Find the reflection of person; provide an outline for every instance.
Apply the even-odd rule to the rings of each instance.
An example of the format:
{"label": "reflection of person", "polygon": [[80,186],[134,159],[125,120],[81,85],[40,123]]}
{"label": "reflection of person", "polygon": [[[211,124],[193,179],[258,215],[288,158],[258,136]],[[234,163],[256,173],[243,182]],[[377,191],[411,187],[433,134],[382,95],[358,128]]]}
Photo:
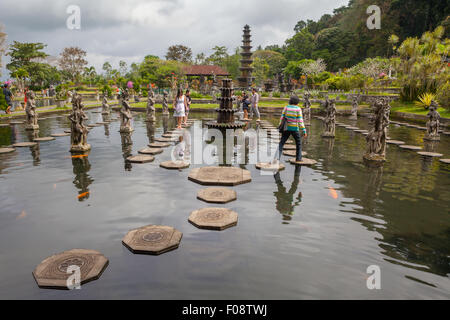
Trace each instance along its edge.
{"label": "reflection of person", "polygon": [[274,175],[275,181],[278,189],[274,194],[276,198],[276,207],[280,214],[282,214],[285,220],[290,220],[296,206],[298,206],[301,201],[303,193],[299,192],[294,201],[294,197],[299,183],[299,179],[301,171],[301,166],[297,165],[295,170],[294,179],[288,192],[286,189],[280,177],[280,173],[278,172]]}

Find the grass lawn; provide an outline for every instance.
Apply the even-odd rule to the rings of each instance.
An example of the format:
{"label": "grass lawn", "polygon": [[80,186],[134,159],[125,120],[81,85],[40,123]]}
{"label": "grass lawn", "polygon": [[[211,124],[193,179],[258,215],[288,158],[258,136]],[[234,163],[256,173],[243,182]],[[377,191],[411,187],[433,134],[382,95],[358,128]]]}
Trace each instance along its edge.
{"label": "grass lawn", "polygon": [[[423,108],[424,107],[419,107],[414,104],[414,102],[408,102],[392,101],[391,104],[392,109],[390,110],[393,111],[400,112],[417,114],[422,115],[426,115],[429,111]],[[446,118],[450,118],[450,111],[443,108],[439,108],[438,111],[442,117]]]}

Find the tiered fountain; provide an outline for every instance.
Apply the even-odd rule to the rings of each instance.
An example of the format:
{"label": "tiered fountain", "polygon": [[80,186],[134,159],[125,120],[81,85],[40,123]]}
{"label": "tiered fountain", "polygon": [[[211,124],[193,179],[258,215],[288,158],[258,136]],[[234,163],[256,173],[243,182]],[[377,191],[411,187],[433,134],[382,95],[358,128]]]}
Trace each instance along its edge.
{"label": "tiered fountain", "polygon": [[253,62],[251,48],[252,50],[251,41],[250,26],[246,25],[243,31],[244,32],[243,37],[243,46],[240,47],[244,50],[241,52],[242,60],[240,60],[241,65],[240,69],[241,73],[241,77],[238,78],[239,83],[239,87],[243,89],[248,89],[252,84],[254,80],[252,76],[253,67],[250,66]]}

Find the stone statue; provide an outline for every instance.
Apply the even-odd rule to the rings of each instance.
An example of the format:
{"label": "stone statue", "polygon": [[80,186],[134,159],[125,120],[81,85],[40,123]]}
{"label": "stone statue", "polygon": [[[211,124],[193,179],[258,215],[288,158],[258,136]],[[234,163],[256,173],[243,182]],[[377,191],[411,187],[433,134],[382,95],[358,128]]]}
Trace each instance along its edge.
{"label": "stone statue", "polygon": [[163,93],[163,100],[162,104],[163,110],[163,115],[169,115],[168,102],[168,94],[165,90]]}
{"label": "stone statue", "polygon": [[83,110],[82,97],[75,93],[72,97],[72,111],[69,116],[69,120],[71,121],[71,147],[70,151],[76,153],[90,151],[91,147],[87,142],[87,138],[88,130],[84,122],[88,119],[86,115]]}
{"label": "stone statue", "polygon": [[129,133],[133,131],[134,131],[131,124],[132,117],[131,108],[128,102],[129,96],[128,90],[123,90],[121,94],[122,107],[120,111],[120,118],[121,122],[120,131],[122,133]]}
{"label": "stone statue", "polygon": [[427,115],[428,119],[426,126],[427,128],[427,132],[424,138],[424,140],[433,141],[440,141],[439,127],[440,125],[440,115],[438,111],[437,110],[438,104],[434,101],[432,101],[429,110],[430,110]]}
{"label": "stone statue", "polygon": [[107,94],[105,93],[103,97],[102,106],[102,114],[105,115],[109,115],[110,113],[110,107],[107,100]]}
{"label": "stone statue", "polygon": [[353,97],[352,106],[351,115],[350,119],[355,120],[357,120],[357,114],[359,103],[359,95],[354,95]]}
{"label": "stone statue", "polygon": [[305,92],[304,97],[304,109],[303,113],[304,123],[306,125],[310,125],[311,113],[311,109],[310,94],[307,92]]}
{"label": "stone statue", "polygon": [[25,110],[26,112],[26,130],[37,130],[39,129],[38,120],[38,115],[36,111],[35,99],[35,95],[33,91],[31,90],[30,90],[26,92],[27,98],[27,102]]}
{"label": "stone statue", "polygon": [[150,86],[148,91],[147,110],[146,108],[147,117],[147,121],[150,122],[154,122],[156,121],[156,117],[155,115],[156,111],[154,106],[155,104],[155,99],[153,90],[151,86]]}
{"label": "stone statue", "polygon": [[336,112],[335,101],[334,99],[328,100],[327,98],[327,102],[326,115],[324,120],[325,128],[325,133],[321,135],[323,136],[321,137],[328,138],[334,138],[335,136],[335,132]]}
{"label": "stone statue", "polygon": [[373,161],[385,161],[386,138],[386,134],[387,128],[389,124],[390,106],[387,99],[383,98],[379,98],[375,100],[374,107],[374,113],[371,119],[371,128],[366,138],[367,144],[367,149],[366,154],[362,157],[366,160]]}

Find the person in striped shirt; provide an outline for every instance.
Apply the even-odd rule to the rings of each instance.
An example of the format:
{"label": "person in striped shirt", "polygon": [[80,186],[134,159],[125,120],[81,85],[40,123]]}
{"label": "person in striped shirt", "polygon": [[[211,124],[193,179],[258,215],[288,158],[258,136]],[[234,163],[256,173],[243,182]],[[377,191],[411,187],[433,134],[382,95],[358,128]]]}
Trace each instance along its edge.
{"label": "person in striped shirt", "polygon": [[301,100],[296,96],[292,96],[289,101],[289,105],[285,107],[282,113],[280,120],[280,126],[284,117],[287,121],[287,131],[282,132],[278,150],[278,161],[280,160],[284,145],[290,136],[292,135],[295,140],[296,144],[296,161],[302,161],[302,145],[300,131],[305,138],[307,137],[306,129],[303,121],[302,110],[298,105]]}

